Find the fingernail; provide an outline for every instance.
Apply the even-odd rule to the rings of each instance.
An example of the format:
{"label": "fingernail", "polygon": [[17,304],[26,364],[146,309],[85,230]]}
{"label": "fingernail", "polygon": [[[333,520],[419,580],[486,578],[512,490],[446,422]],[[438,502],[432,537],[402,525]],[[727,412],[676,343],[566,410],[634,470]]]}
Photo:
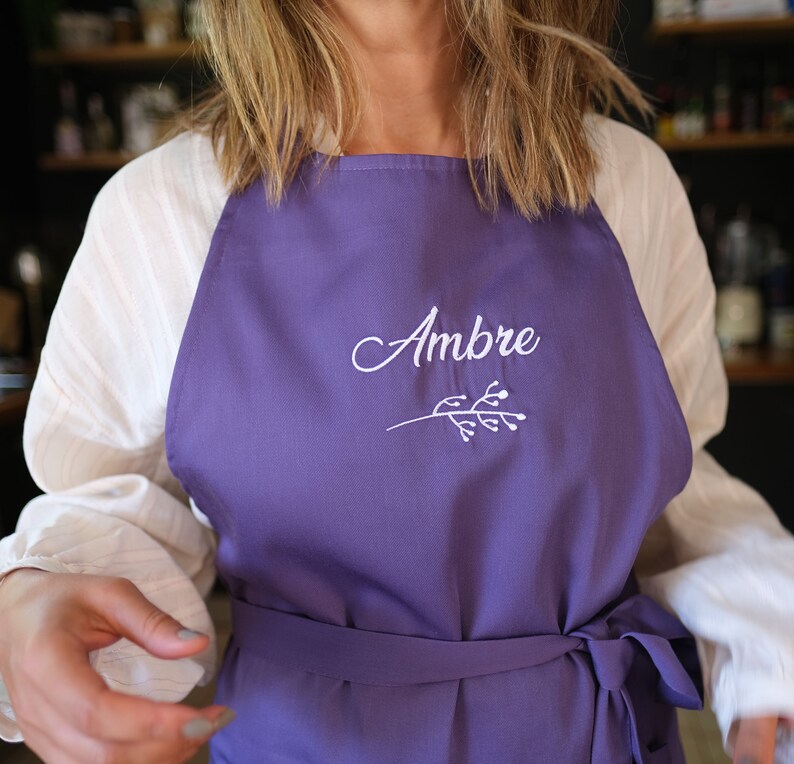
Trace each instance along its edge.
{"label": "fingernail", "polygon": [[744,756],[739,760],[738,764],[760,764],[759,760],[753,757]]}
{"label": "fingernail", "polygon": [[185,641],[189,641],[199,637],[206,636],[200,632],[188,629],[182,629],[177,632],[178,639]]}
{"label": "fingernail", "polygon": [[227,707],[214,722],[214,729],[217,731],[229,725],[237,716],[235,711]]}
{"label": "fingernail", "polygon": [[189,721],[183,726],[182,731],[183,737],[190,739],[195,739],[207,737],[215,731],[215,725],[210,720],[203,718],[196,718]]}

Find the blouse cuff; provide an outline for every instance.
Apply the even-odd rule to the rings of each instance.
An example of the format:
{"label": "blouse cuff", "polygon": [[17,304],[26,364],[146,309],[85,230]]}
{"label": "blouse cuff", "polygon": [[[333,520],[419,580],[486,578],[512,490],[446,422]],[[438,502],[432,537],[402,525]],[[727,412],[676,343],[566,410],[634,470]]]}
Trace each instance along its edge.
{"label": "blouse cuff", "polygon": [[[697,640],[707,697],[718,721],[725,751],[732,756],[736,724],[739,719],[766,716],[794,718],[794,603],[790,596],[794,582],[794,569],[791,565],[794,539],[780,538],[722,555],[706,557],[644,580],[640,588],[677,615]],[[781,725],[777,761],[793,764],[794,747],[785,726]]]}
{"label": "blouse cuff", "polygon": [[[771,663],[768,655],[763,666],[752,666],[735,659],[730,660],[727,649],[717,646],[714,658],[714,678],[711,689],[713,695],[712,706],[721,731],[724,749],[729,755],[733,755],[735,738],[739,720],[744,718],[765,717],[779,717],[794,720],[794,657],[779,655]],[[785,724],[779,725],[775,762],[794,763],[794,738]]]}

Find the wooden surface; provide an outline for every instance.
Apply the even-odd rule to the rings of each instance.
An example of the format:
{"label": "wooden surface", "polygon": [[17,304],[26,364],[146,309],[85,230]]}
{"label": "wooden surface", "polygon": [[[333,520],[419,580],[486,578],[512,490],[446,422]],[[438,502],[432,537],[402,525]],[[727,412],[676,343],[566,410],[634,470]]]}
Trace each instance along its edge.
{"label": "wooden surface", "polygon": [[659,21],[653,23],[649,32],[650,40],[656,42],[666,42],[681,37],[691,37],[705,41],[729,38],[736,41],[757,41],[761,39],[789,39],[794,37],[794,16],[789,15],[782,17],[775,17],[721,20],[679,20],[663,22]]}
{"label": "wooden surface", "polygon": [[656,138],[657,142],[665,151],[674,152],[701,151],[735,151],[766,149],[794,149],[794,132],[755,132],[749,133],[729,132],[709,134],[701,138],[691,139],[667,138]]}
{"label": "wooden surface", "polygon": [[33,57],[33,62],[38,65],[47,66],[69,65],[74,66],[116,65],[125,66],[132,64],[156,65],[160,64],[173,65],[192,65],[195,57],[200,54],[200,46],[191,40],[182,40],[160,46],[154,46],[143,43],[133,43],[117,44],[80,49],[60,50],[38,50]]}
{"label": "wooden surface", "polygon": [[726,371],[729,381],[733,384],[794,384],[794,350],[774,350],[756,349],[754,350],[745,350],[740,353],[728,355],[724,357]]}

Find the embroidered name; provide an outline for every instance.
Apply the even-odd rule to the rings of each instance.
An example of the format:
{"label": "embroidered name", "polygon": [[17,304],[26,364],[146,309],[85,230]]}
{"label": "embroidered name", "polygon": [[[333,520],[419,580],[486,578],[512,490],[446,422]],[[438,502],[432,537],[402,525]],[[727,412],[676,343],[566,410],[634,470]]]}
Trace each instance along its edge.
{"label": "embroidered name", "polygon": [[[525,327],[519,331],[499,325],[496,334],[482,328],[482,316],[477,315],[466,345],[462,333],[436,333],[433,329],[439,310],[435,305],[427,316],[408,337],[388,342],[377,336],[366,337],[357,343],[352,354],[352,362],[357,370],[367,373],[378,371],[393,361],[413,344],[413,364],[419,368],[423,360],[429,363],[436,359],[445,361],[449,352],[453,361],[476,360],[484,358],[495,349],[504,357],[516,353],[527,356],[534,352],[541,340],[532,327]],[[365,346],[372,348],[395,347],[394,351],[379,363],[369,366],[363,364],[360,353]]]}

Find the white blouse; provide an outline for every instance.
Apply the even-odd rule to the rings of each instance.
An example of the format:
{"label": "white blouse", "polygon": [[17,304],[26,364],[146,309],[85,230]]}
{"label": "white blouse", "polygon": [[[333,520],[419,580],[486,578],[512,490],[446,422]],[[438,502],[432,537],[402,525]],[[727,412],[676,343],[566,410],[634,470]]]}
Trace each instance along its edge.
{"label": "white blouse", "polygon": [[[20,567],[131,578],[150,600],[190,628],[214,634],[203,599],[214,581],[215,538],[206,518],[188,498],[168,468],[164,450],[164,423],[167,398],[176,356],[212,236],[228,196],[208,138],[187,133],[126,165],[99,193],[53,314],[25,422],[24,445],[29,470],[43,492],[23,510],[16,533],[0,541],[0,575]],[[696,455],[690,482],[648,533],[635,568],[643,591],[673,611],[696,636],[708,696],[723,733],[726,751],[731,723],[740,716],[794,715],[794,541],[759,494],[724,472],[702,446],[723,427],[727,403],[727,384],[714,331],[714,288],[687,197],[665,154],[650,140],[627,126],[595,116],[588,125],[601,161],[594,197],[624,250],[640,300],[686,418]],[[125,639],[92,654],[93,664],[112,689],[175,702],[214,674],[215,644],[198,658],[170,662],[152,657]],[[0,738],[21,740],[8,697],[0,680]],[[794,762],[794,744],[780,745],[777,761]]]}

